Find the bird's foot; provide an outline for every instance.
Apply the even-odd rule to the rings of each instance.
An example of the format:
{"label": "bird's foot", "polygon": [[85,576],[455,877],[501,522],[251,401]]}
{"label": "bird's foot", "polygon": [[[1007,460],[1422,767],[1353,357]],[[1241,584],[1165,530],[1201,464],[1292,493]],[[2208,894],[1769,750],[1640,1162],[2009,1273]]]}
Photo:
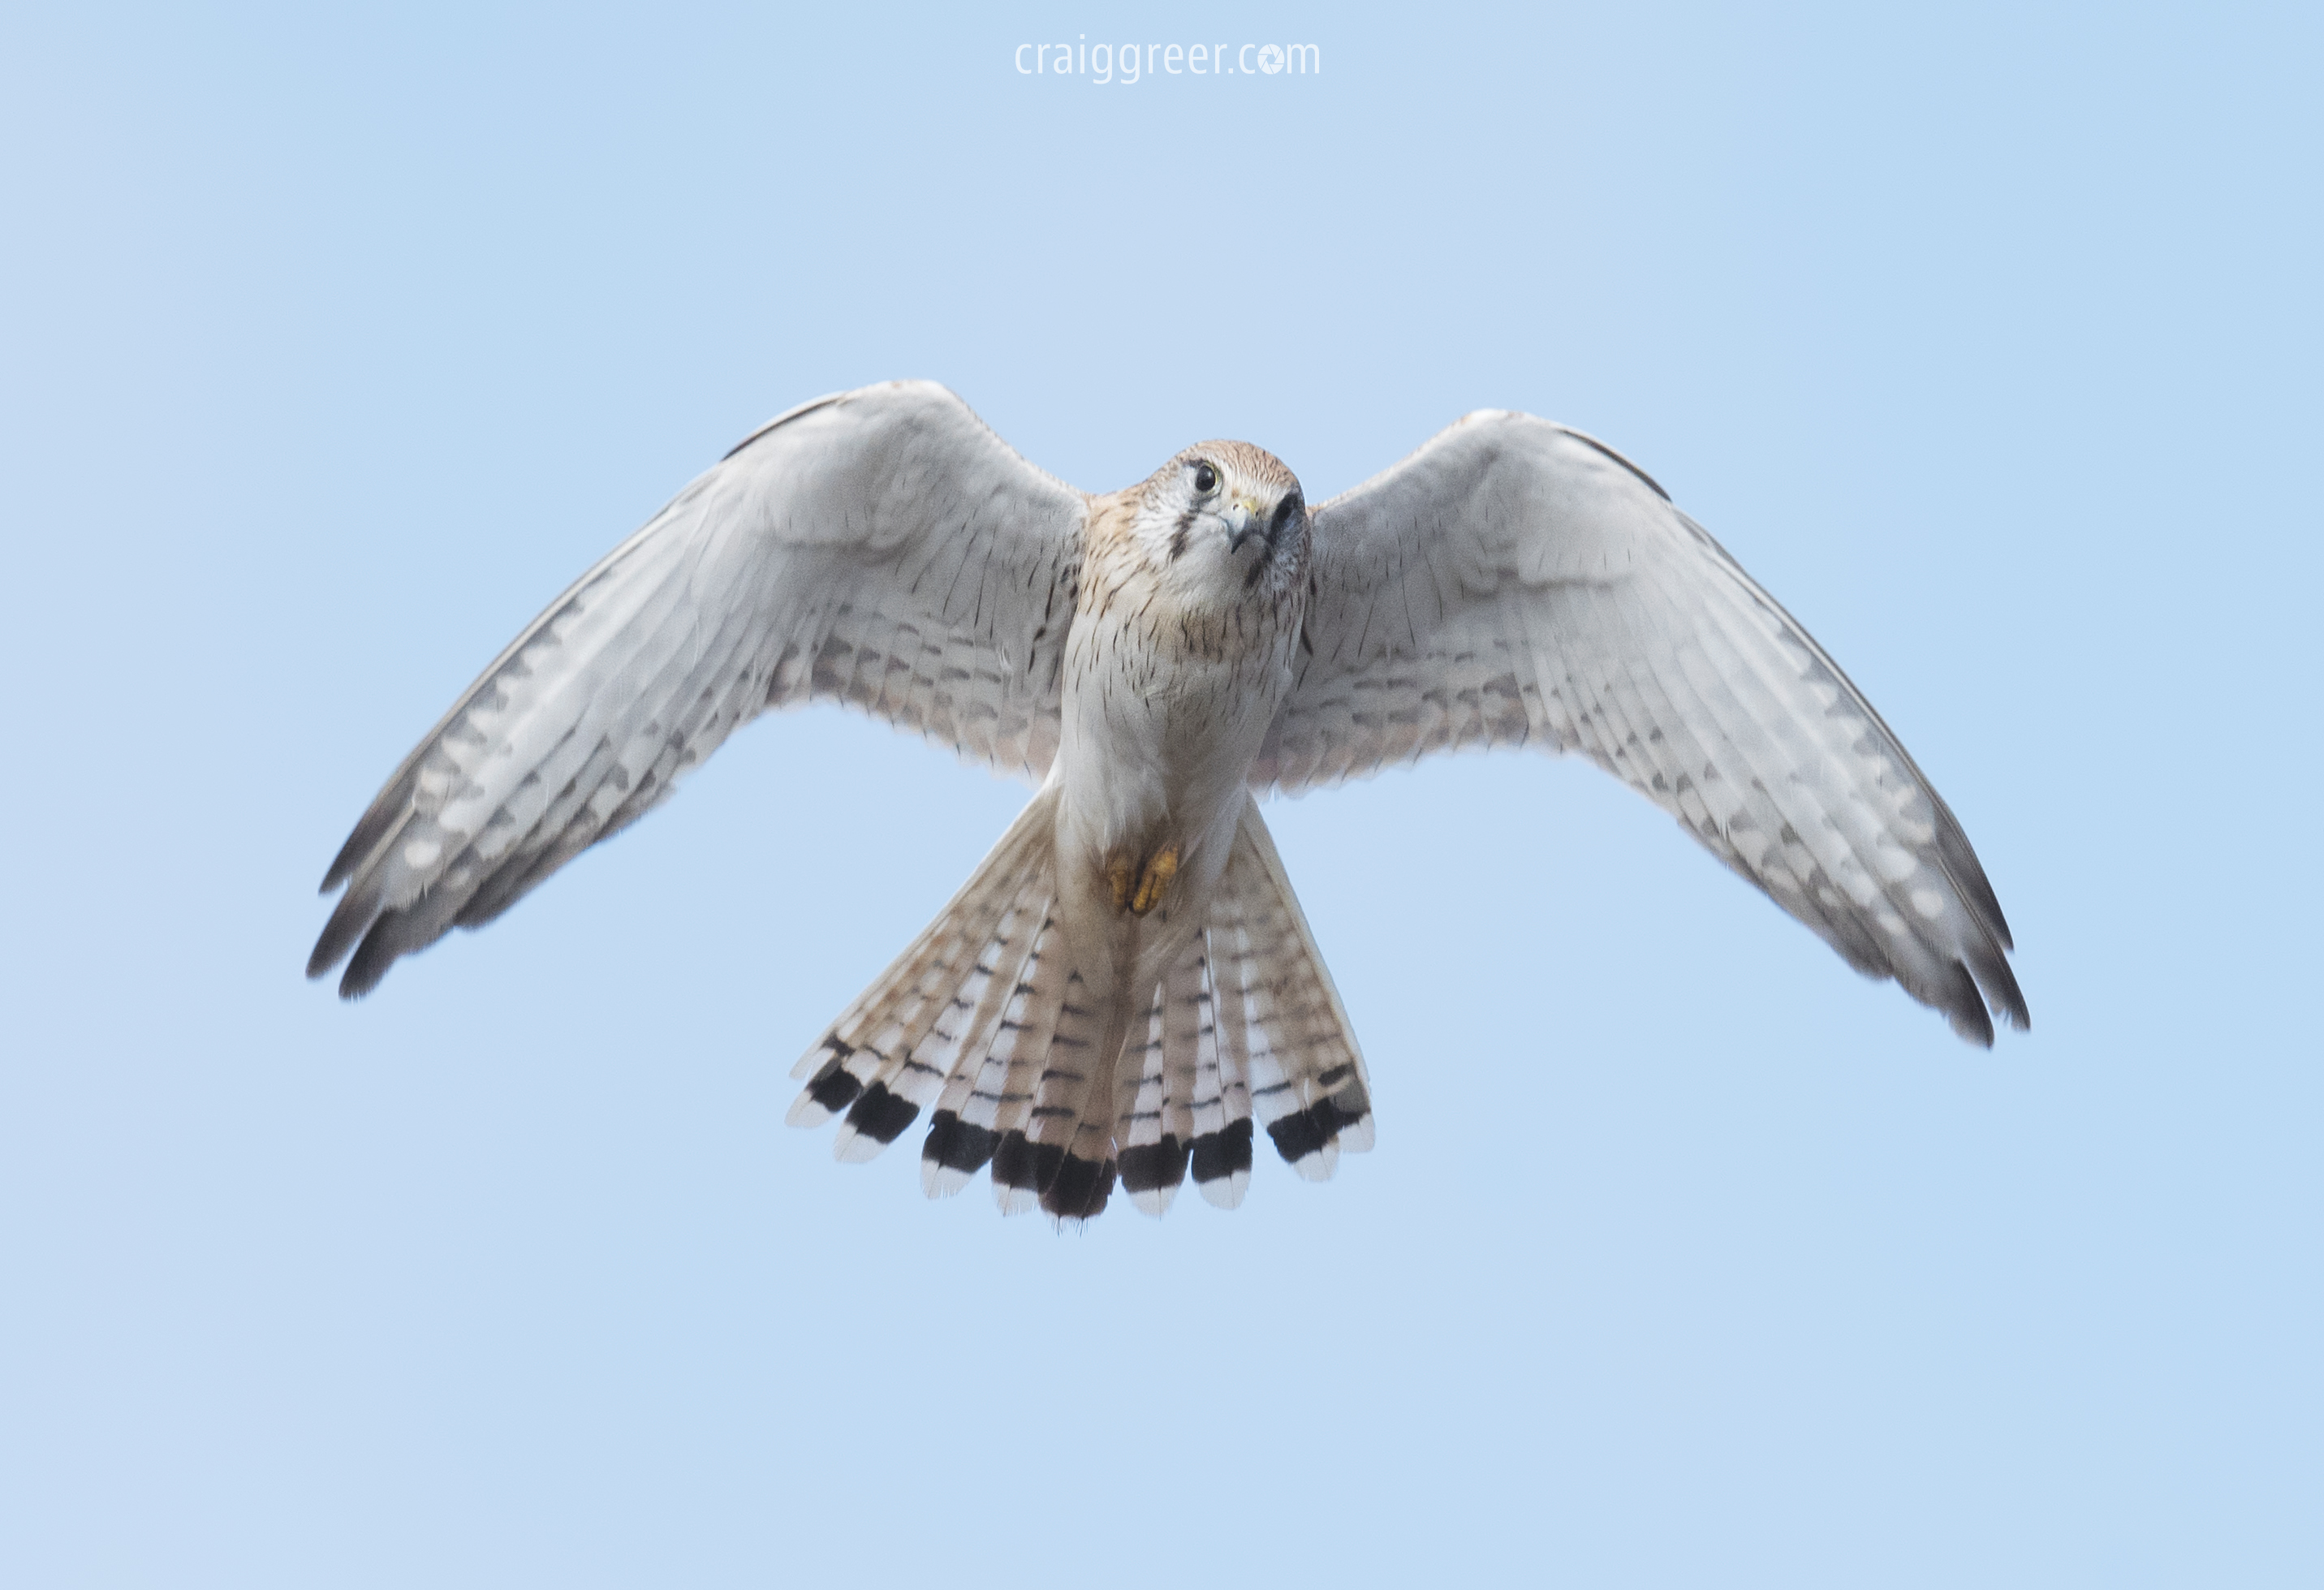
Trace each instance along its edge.
{"label": "bird's foot", "polygon": [[1106,860],[1105,874],[1113,905],[1142,917],[1153,910],[1167,894],[1179,867],[1179,852],[1176,844],[1166,844],[1147,859],[1139,869],[1127,850],[1117,850]]}
{"label": "bird's foot", "polygon": [[1176,845],[1166,845],[1148,859],[1135,892],[1129,902],[1129,908],[1134,914],[1144,916],[1157,905],[1167,891],[1178,868],[1179,853]]}

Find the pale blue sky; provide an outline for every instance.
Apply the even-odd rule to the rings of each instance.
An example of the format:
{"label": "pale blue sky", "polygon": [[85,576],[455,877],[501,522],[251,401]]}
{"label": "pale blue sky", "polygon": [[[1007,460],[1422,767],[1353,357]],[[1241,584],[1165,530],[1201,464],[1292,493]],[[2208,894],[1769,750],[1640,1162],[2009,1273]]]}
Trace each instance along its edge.
{"label": "pale blue sky", "polygon": [[[0,28],[0,519],[8,545],[7,914],[0,934],[0,1581],[24,1585],[735,1585],[825,1582],[1887,1586],[2291,1585],[2324,1582],[2324,1081],[2316,1023],[2319,124],[2315,13],[2180,9],[1469,11],[1087,6],[995,14],[447,7],[355,21],[302,9],[11,9]],[[920,1195],[909,1148],[858,1169],[781,1124],[790,1062],[967,874],[1023,793],[862,720],[820,709],[754,726],[650,822],[575,865],[498,925],[407,962],[360,1006],[300,979],[323,866],[379,781],[478,667],[563,584],[761,419],[812,394],[904,374],[948,381],[1027,455],[1084,487],[1116,487],[1199,437],[1247,436],[1330,495],[1477,406],[1521,408],[1585,427],[1639,460],[1818,635],[1887,717],[1964,821],[2015,928],[2035,1031],[1978,1052],[1891,987],[1871,985],[1596,770],[1520,754],[1439,761],[1269,814],[1374,1073],[1379,1146],[1314,1188],[1264,1157],[1243,1209],[1114,1210],[1081,1237]],[[1319,78],[1019,78],[1019,42],[1316,42]]]}

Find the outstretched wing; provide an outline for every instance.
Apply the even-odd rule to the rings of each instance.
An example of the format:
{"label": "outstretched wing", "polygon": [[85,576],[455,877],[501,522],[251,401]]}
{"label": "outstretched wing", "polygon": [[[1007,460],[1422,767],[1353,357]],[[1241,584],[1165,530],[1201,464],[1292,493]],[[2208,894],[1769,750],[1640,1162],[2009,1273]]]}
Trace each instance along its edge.
{"label": "outstretched wing", "polygon": [[339,989],[350,997],[374,988],[397,957],[423,949],[451,928],[488,922],[577,852],[642,815],[741,723],[766,708],[825,698],[857,706],[994,765],[1043,777],[1057,744],[1062,647],[1074,603],[1085,498],[1019,457],[947,390],[929,382],[894,382],[803,404],[756,432],[564,593],[493,663],[391,777],[331,865],[322,887],[347,887],[309,959],[309,976],[319,976],[354,952]]}
{"label": "outstretched wing", "polygon": [[1997,901],[1960,824],[1886,725],[1815,641],[1643,473],[1591,437],[1523,414],[1491,411],[1467,416],[1393,468],[1314,512],[1314,573],[1299,676],[1251,774],[1254,784],[1296,793],[1451,747],[1529,743],[1584,753],[1668,811],[1710,850],[1818,933],[1860,972],[1894,979],[1973,1043],[1993,1042],[1987,1007],[2024,1029],[2028,1010],[2005,955],[2012,942]]}

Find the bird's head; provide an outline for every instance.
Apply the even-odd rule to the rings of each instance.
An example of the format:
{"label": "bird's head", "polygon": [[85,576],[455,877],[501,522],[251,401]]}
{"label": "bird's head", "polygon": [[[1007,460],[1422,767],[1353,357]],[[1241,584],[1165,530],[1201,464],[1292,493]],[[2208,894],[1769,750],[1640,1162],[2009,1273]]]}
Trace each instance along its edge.
{"label": "bird's head", "polygon": [[1303,577],[1308,549],[1307,510],[1298,480],[1277,457],[1247,443],[1214,440],[1186,448],[1149,478],[1140,492],[1135,531],[1142,549],[1166,582],[1188,593],[1230,602],[1262,593],[1274,597]]}

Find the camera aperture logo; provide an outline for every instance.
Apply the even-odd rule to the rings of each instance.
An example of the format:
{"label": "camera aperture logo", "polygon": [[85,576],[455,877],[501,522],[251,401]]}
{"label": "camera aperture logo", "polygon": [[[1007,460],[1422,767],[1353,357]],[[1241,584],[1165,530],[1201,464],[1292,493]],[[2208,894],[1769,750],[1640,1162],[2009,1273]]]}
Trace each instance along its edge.
{"label": "camera aperture logo", "polygon": [[1018,75],[1126,87],[1159,77],[1237,77],[1259,78],[1320,76],[1322,69],[1320,47],[1313,43],[1217,43],[1089,42],[1084,33],[1070,43],[1022,43],[1015,47],[1012,61]]}

